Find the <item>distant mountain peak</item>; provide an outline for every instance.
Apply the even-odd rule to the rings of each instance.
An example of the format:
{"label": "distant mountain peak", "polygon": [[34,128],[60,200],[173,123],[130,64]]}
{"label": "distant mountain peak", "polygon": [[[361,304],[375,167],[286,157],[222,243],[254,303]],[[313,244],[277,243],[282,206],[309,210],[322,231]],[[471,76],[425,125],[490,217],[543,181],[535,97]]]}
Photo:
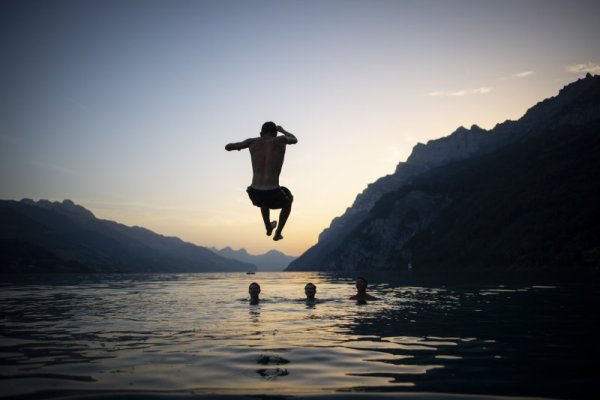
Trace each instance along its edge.
{"label": "distant mountain peak", "polygon": [[246,249],[242,248],[238,250],[234,250],[229,245],[220,250],[212,246],[210,250],[219,255],[236,260],[244,262],[248,262],[256,265],[259,267],[259,271],[281,271],[292,261],[297,257],[287,255],[280,251],[273,249],[263,254],[256,255],[248,253]]}
{"label": "distant mountain peak", "polygon": [[227,253],[238,254],[243,256],[247,256],[248,254],[248,253],[245,248],[241,248],[238,250],[236,250],[229,246],[227,246],[221,250],[222,252]]}
{"label": "distant mountain peak", "polygon": [[267,255],[284,255],[284,256],[286,255],[282,252],[275,249],[273,249],[264,254]]}

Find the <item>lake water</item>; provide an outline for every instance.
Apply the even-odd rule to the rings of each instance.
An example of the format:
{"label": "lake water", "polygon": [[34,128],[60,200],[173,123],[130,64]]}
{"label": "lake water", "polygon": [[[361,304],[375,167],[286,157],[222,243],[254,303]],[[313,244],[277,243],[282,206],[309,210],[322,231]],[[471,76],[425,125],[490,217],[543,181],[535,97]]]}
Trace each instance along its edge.
{"label": "lake water", "polygon": [[[252,275],[229,273],[207,274],[66,275],[23,278],[0,277],[0,391],[1,397],[90,399],[115,398],[376,398],[483,398],[526,397],[569,398],[595,398],[598,375],[598,289],[574,285],[510,284],[453,286],[419,284],[401,278],[374,277],[369,292],[381,299],[362,305],[348,299],[355,291],[352,278],[318,273],[259,273]],[[248,304],[247,287],[254,280],[262,286],[260,305]],[[318,286],[317,303],[307,305],[302,288],[310,280]]]}

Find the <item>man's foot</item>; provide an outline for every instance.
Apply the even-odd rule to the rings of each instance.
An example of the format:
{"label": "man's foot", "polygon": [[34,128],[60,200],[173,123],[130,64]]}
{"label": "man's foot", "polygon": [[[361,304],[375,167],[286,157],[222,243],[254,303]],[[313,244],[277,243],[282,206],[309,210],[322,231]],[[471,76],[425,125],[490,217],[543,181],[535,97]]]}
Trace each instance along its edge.
{"label": "man's foot", "polygon": [[273,238],[274,241],[279,241],[279,240],[283,239],[283,237],[280,232],[276,232]]}
{"label": "man's foot", "polygon": [[267,229],[266,234],[268,236],[270,236],[271,235],[273,230],[275,229],[277,225],[277,221],[271,221],[270,228],[271,229]]}

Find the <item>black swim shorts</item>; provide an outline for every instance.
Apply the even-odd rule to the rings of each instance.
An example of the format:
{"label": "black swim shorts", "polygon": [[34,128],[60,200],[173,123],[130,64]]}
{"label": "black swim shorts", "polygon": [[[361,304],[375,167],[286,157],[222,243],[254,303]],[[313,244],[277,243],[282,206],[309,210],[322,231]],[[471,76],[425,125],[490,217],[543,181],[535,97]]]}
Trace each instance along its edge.
{"label": "black swim shorts", "polygon": [[259,190],[249,186],[247,192],[253,204],[258,207],[267,207],[271,209],[279,209],[290,206],[293,201],[293,196],[290,191],[290,190],[285,187],[281,187],[269,190]]}

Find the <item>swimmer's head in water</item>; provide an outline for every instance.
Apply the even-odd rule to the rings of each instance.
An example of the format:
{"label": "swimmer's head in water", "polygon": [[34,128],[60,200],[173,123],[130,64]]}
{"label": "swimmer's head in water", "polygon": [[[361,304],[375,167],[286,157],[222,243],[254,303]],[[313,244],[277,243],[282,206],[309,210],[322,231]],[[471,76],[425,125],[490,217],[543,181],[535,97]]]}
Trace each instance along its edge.
{"label": "swimmer's head in water", "polygon": [[276,136],[277,134],[277,127],[275,123],[270,121],[269,122],[265,122],[262,126],[260,134],[261,136],[268,135]]}
{"label": "swimmer's head in water", "polygon": [[310,282],[306,284],[304,289],[306,294],[307,298],[314,298],[315,295],[317,290],[316,289],[316,285],[314,285],[314,284]]}
{"label": "swimmer's head in water", "polygon": [[367,280],[365,278],[361,277],[357,277],[356,280],[356,287],[358,291],[366,291],[368,284]]}
{"label": "swimmer's head in water", "polygon": [[258,295],[261,291],[259,283],[253,282],[249,285],[249,294],[252,296],[258,296]]}

